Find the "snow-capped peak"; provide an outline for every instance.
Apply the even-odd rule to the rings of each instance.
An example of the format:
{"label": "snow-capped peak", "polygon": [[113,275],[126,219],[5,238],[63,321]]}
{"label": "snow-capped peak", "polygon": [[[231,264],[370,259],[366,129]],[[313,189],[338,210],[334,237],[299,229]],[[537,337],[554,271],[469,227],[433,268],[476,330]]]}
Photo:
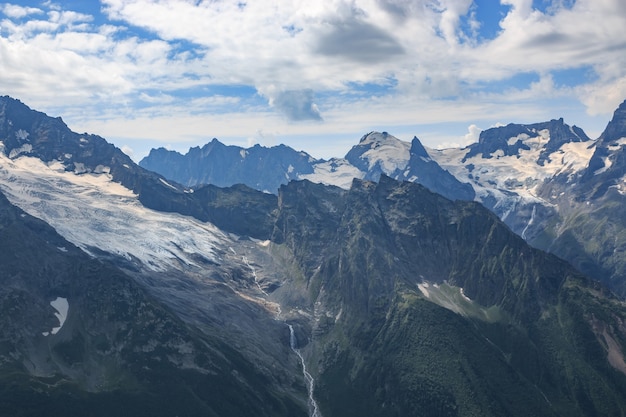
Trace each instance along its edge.
{"label": "snow-capped peak", "polygon": [[[371,132],[363,137],[360,141],[358,145],[351,150],[346,157],[349,161],[359,168],[369,171],[371,171],[377,164],[385,174],[390,175],[399,170],[404,170],[409,164],[411,144],[403,141],[385,132]],[[359,164],[354,162],[355,157],[366,163]]]}

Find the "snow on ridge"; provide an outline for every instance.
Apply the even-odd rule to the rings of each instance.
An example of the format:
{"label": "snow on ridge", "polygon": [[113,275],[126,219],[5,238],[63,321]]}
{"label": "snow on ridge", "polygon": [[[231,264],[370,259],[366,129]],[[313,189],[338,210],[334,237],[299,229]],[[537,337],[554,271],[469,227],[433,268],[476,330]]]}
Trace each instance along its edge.
{"label": "snow on ridge", "polygon": [[[549,159],[544,161],[543,166],[537,163],[549,132],[542,130],[537,137],[528,137],[522,141],[531,148],[530,150],[520,149],[518,154],[513,156],[507,156],[501,151],[494,153],[492,158],[484,158],[480,155],[476,155],[462,162],[467,150],[460,149],[428,150],[432,158],[443,168],[450,172],[461,181],[471,183],[478,195],[480,188],[508,190],[527,198],[534,199],[536,187],[545,179],[563,173],[574,173],[585,169],[588,165],[594,150],[587,142],[571,142],[563,144],[559,149],[549,155]],[[471,163],[475,167],[471,170],[467,168]]]}
{"label": "snow on ridge", "polygon": [[334,185],[344,189],[350,189],[354,178],[362,179],[366,175],[364,173],[344,159],[331,159],[331,160],[319,163],[314,165],[314,172],[310,174],[299,175],[297,179],[305,179],[315,183],[320,183],[328,185]]}
{"label": "snow on ridge", "polygon": [[216,251],[228,237],[212,224],[201,222],[193,218],[174,213],[164,213],[145,208],[132,191],[113,181],[110,175],[90,173],[79,175],[59,169],[59,163],[47,165],[37,158],[24,156],[12,160],[0,154],[0,188],[11,202],[29,214],[45,221],[67,240],[89,253],[92,247],[141,263],[150,270],[159,271],[182,267],[200,267],[197,262],[199,258],[215,262],[218,258]]}

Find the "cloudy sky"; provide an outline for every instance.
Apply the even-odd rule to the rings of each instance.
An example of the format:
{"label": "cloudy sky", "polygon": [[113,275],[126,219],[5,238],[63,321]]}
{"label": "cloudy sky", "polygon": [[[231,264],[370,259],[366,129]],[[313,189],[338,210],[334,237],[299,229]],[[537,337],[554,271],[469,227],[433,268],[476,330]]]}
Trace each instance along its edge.
{"label": "cloudy sky", "polygon": [[481,129],[508,122],[533,123],[560,117],[583,128],[593,139],[601,133],[616,107],[626,98],[626,1],[618,0],[101,0],[0,2],[0,95],[9,95],[52,116],[60,116],[74,131],[100,134],[139,160],[152,147],[164,146],[181,152],[216,138],[227,144],[272,146],[283,143],[318,157],[342,156],[368,131],[383,130],[407,141],[416,135],[429,147],[464,145],[476,139]]}

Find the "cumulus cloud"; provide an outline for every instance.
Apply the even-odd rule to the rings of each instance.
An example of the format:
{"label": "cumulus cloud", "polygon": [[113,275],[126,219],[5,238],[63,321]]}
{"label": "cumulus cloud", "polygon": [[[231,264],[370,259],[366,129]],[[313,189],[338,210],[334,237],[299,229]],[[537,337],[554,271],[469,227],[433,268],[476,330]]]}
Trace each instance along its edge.
{"label": "cumulus cloud", "polygon": [[4,4],[0,5],[0,9],[7,17],[20,19],[29,15],[38,14],[42,14],[43,12],[40,8],[28,7],[12,4]]}
{"label": "cumulus cloud", "polygon": [[134,159],[134,151],[130,146],[126,145],[125,145],[121,147],[122,152],[124,153],[132,159]]}
{"label": "cumulus cloud", "polygon": [[291,121],[301,121],[308,120],[321,121],[322,117],[319,110],[313,100],[313,91],[309,89],[304,90],[293,90],[280,92],[271,100],[271,104],[282,113]]}
{"label": "cumulus cloud", "polygon": [[464,137],[463,146],[466,146],[479,141],[480,134],[483,131],[479,127],[474,124],[471,124],[468,128],[468,132]]}
{"label": "cumulus cloud", "polygon": [[[94,15],[80,13],[60,3],[41,2],[38,8],[5,4],[0,7],[0,54],[2,61],[0,80],[5,92],[43,110],[63,108],[63,119],[89,121],[110,127],[104,119],[134,118],[161,127],[193,108],[207,115],[220,108],[242,126],[258,122],[249,132],[240,132],[243,138],[254,136],[272,111],[286,117],[272,119],[285,133],[305,124],[291,121],[322,121],[321,107],[325,122],[316,127],[345,131],[345,125],[356,126],[377,121],[382,125],[452,120],[489,125],[494,112],[500,120],[511,120],[502,106],[517,101],[524,105],[511,106],[510,114],[562,116],[558,109],[550,113],[546,98],[563,97],[579,99],[592,115],[609,113],[626,97],[626,44],[621,36],[626,23],[626,3],[622,0],[552,0],[539,9],[533,0],[501,0],[510,7],[499,23],[500,30],[495,38],[486,40],[477,36],[479,14],[472,0],[327,0],[319,3],[302,0],[278,0],[273,2],[125,0],[102,0]],[[560,70],[587,67],[595,75],[576,87],[564,86],[550,76]],[[517,75],[530,73],[538,75],[524,85],[500,86]],[[187,137],[207,128],[199,119],[185,130]],[[248,99],[240,98],[223,86],[247,88]],[[394,80],[393,89],[387,86],[389,78]],[[218,126],[228,130],[228,122]]]}
{"label": "cumulus cloud", "polygon": [[459,31],[458,32],[461,17],[467,15],[470,7],[472,4],[472,0],[440,0],[439,2],[441,6],[441,16],[439,24],[439,28],[447,42],[452,45],[456,45],[458,43]]}

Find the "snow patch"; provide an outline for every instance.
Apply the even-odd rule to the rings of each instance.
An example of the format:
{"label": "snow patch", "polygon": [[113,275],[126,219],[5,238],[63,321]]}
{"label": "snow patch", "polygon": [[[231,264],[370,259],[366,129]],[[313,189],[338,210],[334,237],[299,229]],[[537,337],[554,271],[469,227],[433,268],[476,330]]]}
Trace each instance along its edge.
{"label": "snow patch", "polygon": [[623,137],[608,145],[608,150],[612,152],[619,150],[622,146],[626,145],[626,137]]}
{"label": "snow patch", "polygon": [[606,171],[612,166],[612,162],[608,156],[606,157],[602,157],[603,164],[604,166],[594,172],[594,175],[598,175]]}
{"label": "snow patch", "polygon": [[587,167],[595,148],[593,147],[589,147],[587,142],[570,142],[561,146],[560,150],[556,151],[549,155],[552,162],[548,165],[548,169],[552,165],[556,165],[560,162],[562,166],[561,170],[557,169],[555,173],[563,171],[577,172]]}
{"label": "snow patch", "polygon": [[26,131],[22,129],[19,129],[15,134],[17,139],[21,141],[25,141],[28,139],[29,133]]}
{"label": "snow patch", "polygon": [[49,162],[48,161],[47,165],[51,170],[59,172],[66,172],[66,167],[64,163],[58,160],[53,160]]}
{"label": "snow patch", "polygon": [[354,178],[362,179],[366,174],[352,165],[346,159],[331,159],[331,160],[319,163],[313,166],[314,172],[310,174],[298,175],[298,180],[306,179],[315,183],[320,183],[328,185],[334,185],[346,189],[350,189]]}
{"label": "snow patch", "polygon": [[507,140],[507,144],[510,146],[516,145],[515,144],[519,141],[523,141],[529,138],[529,137],[527,134],[523,133],[516,136],[512,137],[511,137]]}
{"label": "snow patch", "polygon": [[97,165],[93,172],[95,174],[110,174],[111,170],[111,168],[107,166],[101,165]]}
{"label": "snow patch", "polygon": [[164,179],[160,178],[159,177],[160,182],[169,187],[175,190],[177,190],[177,188],[166,181]]}
{"label": "snow patch", "polygon": [[45,332],[41,333],[45,336],[47,336],[50,334],[57,334],[61,329],[66,321],[69,309],[69,304],[66,298],[61,297],[57,297],[57,298],[49,303],[56,311],[55,315],[59,321],[59,326],[52,328],[50,332]]}
{"label": "snow patch", "polygon": [[75,170],[74,168],[74,173],[80,175],[80,174],[84,174],[90,172],[85,166],[84,163],[83,163],[78,162],[74,163]]}
{"label": "snow patch", "polygon": [[245,149],[241,149],[240,152],[239,152],[242,159],[245,159],[248,153]]}
{"label": "snow patch", "polygon": [[32,152],[32,145],[30,144],[24,144],[24,145],[18,148],[13,149],[10,151],[9,158],[13,159],[19,156],[20,155]]}
{"label": "snow patch", "polygon": [[460,293],[462,297],[466,300],[470,302],[472,301],[469,297],[465,295],[464,290],[463,288],[460,288]]}

